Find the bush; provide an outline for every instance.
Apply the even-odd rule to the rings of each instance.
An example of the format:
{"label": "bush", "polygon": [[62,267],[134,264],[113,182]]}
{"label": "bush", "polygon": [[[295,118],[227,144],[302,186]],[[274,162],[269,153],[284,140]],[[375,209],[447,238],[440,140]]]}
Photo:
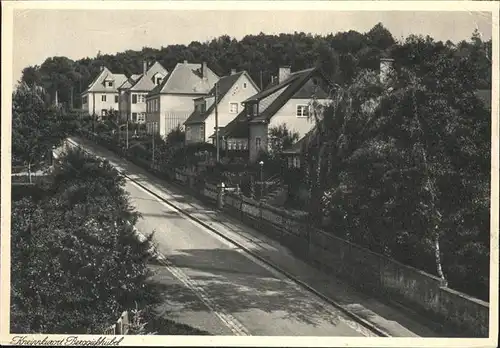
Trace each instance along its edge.
{"label": "bush", "polygon": [[12,202],[12,242],[11,331],[17,333],[47,333],[70,334],[99,333],[115,321],[121,312],[131,307],[134,302],[147,296],[145,282],[148,275],[147,266],[151,237],[139,243],[128,220],[133,226],[138,216],[131,207],[123,187],[125,181],[107,161],[86,156],[80,150],[69,153],[55,168],[52,185],[46,190],[46,196],[36,202],[28,197]]}

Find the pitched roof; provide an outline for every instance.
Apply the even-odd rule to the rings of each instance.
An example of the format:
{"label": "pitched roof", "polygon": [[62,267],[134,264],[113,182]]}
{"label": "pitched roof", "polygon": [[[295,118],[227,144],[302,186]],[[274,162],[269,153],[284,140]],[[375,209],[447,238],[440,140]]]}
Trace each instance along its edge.
{"label": "pitched roof", "polygon": [[126,75],[122,74],[117,74],[113,73],[113,75],[116,87],[117,86],[119,86],[124,83],[127,79]]}
{"label": "pitched roof", "polygon": [[129,89],[135,91],[150,91],[156,87],[156,84],[152,80],[152,78],[155,74],[160,73],[164,75],[168,75],[168,71],[158,62],[156,62],[147,70],[146,74],[135,74],[131,76],[132,81],[131,86],[127,87]]}
{"label": "pitched roof", "polygon": [[156,87],[154,86],[156,86],[148,76],[143,74],[140,77],[129,89],[131,90],[138,91],[150,91]]}
{"label": "pitched roof", "polygon": [[317,89],[314,84],[307,84],[313,76],[320,76],[327,84],[331,84],[318,68],[311,68],[293,73],[286,79],[277,85],[273,86],[266,90],[253,96],[244,102],[260,100],[283,88],[283,90],[278,97],[263,110],[259,110],[259,115],[251,120],[251,122],[259,122],[268,121],[273,117],[275,113],[281,109],[286,102],[292,98],[310,98],[314,95],[318,98],[327,98],[327,95],[323,89]]}
{"label": "pitched roof", "polygon": [[132,77],[128,79],[122,84],[122,85],[118,87],[119,90],[123,89],[127,89],[131,87],[134,82],[133,78]]}
{"label": "pitched roof", "polygon": [[172,71],[167,76],[160,85],[156,86],[150,93],[150,95],[157,94],[207,94],[212,88],[219,78],[208,66],[205,73],[207,78],[203,78],[202,73],[202,64],[184,63],[178,63]]}
{"label": "pitched roof", "polygon": [[326,98],[327,96],[323,90],[318,91],[306,83],[314,76],[321,77],[325,83],[331,85],[331,83],[318,68],[312,68],[292,73],[289,77],[280,83],[271,85],[270,87],[245,100],[244,103],[260,100],[271,95],[276,92],[283,90],[277,98],[264,110],[259,110],[259,115],[249,120],[244,110],[234,119],[225,126],[220,132],[221,136],[239,138],[246,138],[249,134],[249,122],[265,122],[270,120],[274,115],[286,102],[292,98],[309,98],[314,94],[319,98]]}
{"label": "pitched roof", "polygon": [[162,73],[163,75],[167,75],[168,73],[168,71],[157,61],[155,61],[151,67],[150,66],[146,73],[149,77],[153,77],[156,73]]}
{"label": "pitched roof", "polygon": [[125,82],[126,82],[127,78],[124,74],[118,74],[112,73],[108,68],[104,67],[103,68],[100,73],[93,81],[89,86],[82,94],[89,92],[108,92],[113,90],[108,87],[105,87],[103,84],[104,81],[109,79],[114,80],[115,84],[114,90],[116,90]]}
{"label": "pitched roof", "polygon": [[218,132],[221,137],[227,137],[229,136],[233,138],[248,138],[249,134],[249,129],[247,116],[245,110],[243,110],[231,121],[224,127]]}
{"label": "pitched roof", "polygon": [[[246,75],[251,80],[250,76],[244,71],[243,71],[230,75],[222,77],[218,82],[218,104],[231,89],[237,81],[242,75]],[[184,124],[191,124],[204,122],[206,118],[210,115],[215,108],[215,103],[212,103],[205,112],[201,113],[196,110],[188,117]],[[215,86],[209,91],[208,95],[212,96],[215,95]]]}

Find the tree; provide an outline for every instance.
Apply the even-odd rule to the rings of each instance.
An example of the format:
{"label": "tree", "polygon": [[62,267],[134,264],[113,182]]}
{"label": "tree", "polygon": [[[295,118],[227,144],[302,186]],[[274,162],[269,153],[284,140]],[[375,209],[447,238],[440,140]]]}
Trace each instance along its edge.
{"label": "tree", "polygon": [[268,136],[269,140],[270,149],[269,153],[273,156],[281,154],[284,150],[289,148],[295,143],[299,140],[299,133],[292,131],[288,129],[285,123],[270,128]]}
{"label": "tree", "polygon": [[73,123],[68,118],[63,109],[57,107],[48,103],[46,99],[47,95],[43,88],[35,85],[29,86],[25,83],[21,83],[13,94],[12,115],[12,150],[13,158],[20,160],[28,167],[29,178],[31,183],[31,170],[33,165],[41,163],[53,148],[59,146],[62,142],[72,130]]}
{"label": "tree", "polygon": [[99,333],[117,319],[121,311],[132,308],[133,304],[146,296],[145,280],[148,275],[146,264],[151,237],[141,244],[136,240],[132,228],[137,215],[130,207],[123,188],[124,180],[108,162],[87,156],[78,151],[72,152],[57,166],[52,186],[48,189],[46,197],[37,203],[27,199],[14,202],[12,212],[12,276],[11,331],[18,333]]}
{"label": "tree", "polygon": [[[470,282],[474,274],[461,275],[456,271],[457,253],[471,262],[473,254],[481,266],[480,282],[484,285],[487,274],[488,245],[487,226],[489,157],[481,155],[489,153],[488,111],[475,95],[470,81],[460,77],[471,68],[463,61],[448,61],[445,55],[438,55],[434,61],[435,68],[425,72],[406,69],[397,70],[388,85],[381,85],[376,74],[362,71],[350,85],[337,90],[331,104],[322,113],[314,112],[316,128],[309,142],[304,143],[308,158],[308,168],[312,175],[310,204],[312,221],[317,221],[325,211],[332,217],[335,230],[344,232],[344,237],[369,248],[439,275],[445,283],[449,278],[458,289],[465,278]],[[456,244],[457,239],[464,240],[463,249]],[[434,267],[427,261],[434,260]],[[454,73],[446,76],[445,71]]]}

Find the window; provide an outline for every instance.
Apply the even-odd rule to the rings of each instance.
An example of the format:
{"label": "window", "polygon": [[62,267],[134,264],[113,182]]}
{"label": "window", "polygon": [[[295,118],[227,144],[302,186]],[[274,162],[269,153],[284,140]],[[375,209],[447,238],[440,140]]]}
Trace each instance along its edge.
{"label": "window", "polygon": [[132,94],[132,104],[137,104],[137,96],[136,94]]}
{"label": "window", "polygon": [[139,113],[138,115],[137,122],[142,123],[144,123],[146,119],[145,113]]}
{"label": "window", "polygon": [[298,157],[294,157],[293,161],[294,163],[294,167],[299,168],[300,166],[300,159]]}
{"label": "window", "polygon": [[145,95],[141,94],[139,96],[139,101],[140,103],[144,103],[145,101]]}
{"label": "window", "polygon": [[82,98],[82,104],[87,104],[88,100],[88,97],[86,96]]}
{"label": "window", "polygon": [[101,112],[101,116],[106,116],[107,114],[107,110],[106,109],[102,109]]}
{"label": "window", "polygon": [[230,113],[238,113],[238,103],[230,103]]}
{"label": "window", "polygon": [[200,113],[204,113],[206,110],[206,102],[204,101],[202,102],[201,102],[197,104],[196,103],[195,109]]}
{"label": "window", "polygon": [[102,95],[101,97],[101,101],[106,102],[106,95]]}
{"label": "window", "polygon": [[157,77],[156,79],[156,83],[157,85],[161,84],[162,80],[162,77]]}
{"label": "window", "polygon": [[247,88],[247,83],[245,83],[247,82],[243,83],[243,88]]}
{"label": "window", "polygon": [[250,117],[256,116],[258,113],[258,105],[257,103],[253,103],[251,104],[247,104],[246,106],[247,112],[247,116]]}
{"label": "window", "polygon": [[261,139],[260,137],[256,137],[255,140],[256,149],[259,149],[261,146]]}
{"label": "window", "polygon": [[200,124],[200,139],[203,140],[204,140],[205,135],[205,131],[203,123],[201,126]]}
{"label": "window", "polygon": [[132,114],[132,122],[137,122],[137,114],[138,113],[134,112]]}
{"label": "window", "polygon": [[308,117],[309,115],[309,106],[307,105],[297,105],[296,112],[296,116],[299,117]]}
{"label": "window", "polygon": [[113,82],[111,81],[110,80],[107,84],[108,87],[112,87],[113,86]]}
{"label": "window", "polygon": [[118,103],[119,101],[119,96],[117,95],[115,95],[115,103]]}

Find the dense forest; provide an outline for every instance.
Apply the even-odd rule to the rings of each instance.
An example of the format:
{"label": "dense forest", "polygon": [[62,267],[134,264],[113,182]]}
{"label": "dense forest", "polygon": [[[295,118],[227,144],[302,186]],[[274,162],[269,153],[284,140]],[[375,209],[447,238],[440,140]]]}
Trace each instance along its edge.
{"label": "dense forest", "polygon": [[434,41],[432,37],[410,36],[403,42],[396,42],[391,33],[379,23],[366,33],[360,33],[352,30],[324,36],[296,32],[292,34],[268,35],[261,33],[257,35],[247,35],[239,41],[227,35],[202,43],[194,41],[187,45],[169,45],[160,49],[145,47],[140,51],[129,50],[112,55],[98,53],[95,58],[84,58],[74,61],[65,57],[50,57],[40,65],[27,67],[23,71],[21,80],[31,85],[33,83],[41,84],[53,97],[57,89],[59,101],[67,105],[73,102],[73,107],[80,107],[79,95],[98,74],[101,64],[106,66],[113,72],[129,75],[142,72],[142,60],[159,61],[168,71],[184,60],[195,62],[206,61],[211,69],[220,75],[228,74],[233,69],[248,71],[258,85],[266,86],[281,65],[290,65],[296,71],[314,66],[320,66],[328,76],[340,86],[350,82],[358,71],[365,69],[377,69],[380,56],[389,54],[396,60],[396,64],[406,66],[415,66],[424,73],[433,66],[433,60],[439,55],[449,55],[458,60],[474,60],[478,88],[489,88],[491,81],[490,63],[487,54],[491,51],[491,40],[483,43],[478,32],[474,33],[471,40],[457,43]]}

